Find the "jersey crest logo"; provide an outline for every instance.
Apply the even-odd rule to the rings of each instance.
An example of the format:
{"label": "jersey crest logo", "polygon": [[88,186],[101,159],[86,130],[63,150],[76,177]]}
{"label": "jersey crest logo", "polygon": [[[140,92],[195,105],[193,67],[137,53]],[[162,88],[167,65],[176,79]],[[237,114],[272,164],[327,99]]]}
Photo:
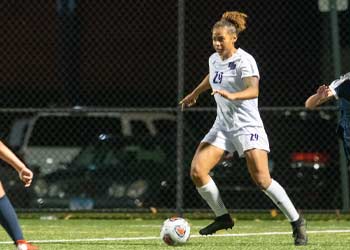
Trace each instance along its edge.
{"label": "jersey crest logo", "polygon": [[234,62],[230,62],[228,65],[228,66],[230,69],[231,70],[237,69],[236,68],[236,64]]}

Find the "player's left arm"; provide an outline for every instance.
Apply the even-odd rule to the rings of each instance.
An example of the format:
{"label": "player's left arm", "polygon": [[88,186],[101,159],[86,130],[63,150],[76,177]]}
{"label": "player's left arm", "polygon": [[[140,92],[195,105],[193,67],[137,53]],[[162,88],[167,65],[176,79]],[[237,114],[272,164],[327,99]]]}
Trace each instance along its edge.
{"label": "player's left arm", "polygon": [[250,77],[246,77],[242,78],[244,85],[245,85],[245,89],[241,91],[232,93],[225,90],[215,90],[211,93],[213,95],[217,93],[226,98],[233,101],[236,100],[244,100],[257,98],[259,94],[259,78],[255,76],[248,76]]}
{"label": "player's left arm", "polygon": [[313,109],[322,104],[334,98],[334,94],[333,93],[329,88],[329,87],[325,85],[321,85],[317,90],[317,92],[309,97],[308,98],[305,102],[305,107],[309,109]]}

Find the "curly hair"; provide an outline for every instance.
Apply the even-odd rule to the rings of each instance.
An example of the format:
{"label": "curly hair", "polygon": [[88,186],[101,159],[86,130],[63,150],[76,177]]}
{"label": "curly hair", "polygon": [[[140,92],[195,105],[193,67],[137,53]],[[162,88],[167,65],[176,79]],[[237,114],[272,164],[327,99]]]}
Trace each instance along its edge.
{"label": "curly hair", "polygon": [[224,13],[219,21],[215,23],[214,27],[212,28],[221,27],[229,27],[229,28],[233,26],[234,28],[235,29],[231,31],[238,35],[238,34],[246,29],[246,21],[248,17],[245,13],[240,12],[236,11],[228,11]]}
{"label": "curly hair", "polygon": [[236,27],[237,31],[238,34],[246,29],[246,19],[249,17],[244,13],[236,11],[228,11],[223,14],[221,19],[223,19],[232,23]]}

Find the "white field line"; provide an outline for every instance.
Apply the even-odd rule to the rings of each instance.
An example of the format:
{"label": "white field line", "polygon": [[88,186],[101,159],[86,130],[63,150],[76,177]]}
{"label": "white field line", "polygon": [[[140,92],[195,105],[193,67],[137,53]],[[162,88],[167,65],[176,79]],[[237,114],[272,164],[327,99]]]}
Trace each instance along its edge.
{"label": "white field line", "polygon": [[[119,237],[115,238],[97,238],[75,239],[71,239],[49,240],[30,240],[30,242],[35,243],[61,243],[80,242],[84,243],[85,242],[90,242],[113,241],[128,241],[151,240],[159,240],[161,237]],[[218,234],[206,236],[198,235],[191,235],[191,238],[210,237],[244,237],[255,236],[278,235],[288,235],[292,232],[261,232],[259,233],[250,233],[228,234]],[[313,231],[308,231],[308,234],[324,234],[345,233],[350,233],[350,230],[315,230]],[[0,244],[13,244],[13,241],[0,241]]]}

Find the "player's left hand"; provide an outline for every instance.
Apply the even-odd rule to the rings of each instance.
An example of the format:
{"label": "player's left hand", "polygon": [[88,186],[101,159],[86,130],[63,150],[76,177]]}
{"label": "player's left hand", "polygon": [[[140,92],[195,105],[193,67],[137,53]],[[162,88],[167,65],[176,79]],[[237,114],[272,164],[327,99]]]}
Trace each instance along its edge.
{"label": "player's left hand", "polygon": [[329,86],[328,86],[324,84],[324,85],[319,86],[319,88],[317,90],[317,94],[321,100],[322,99],[323,99],[333,95],[332,91],[330,90]]}
{"label": "player's left hand", "polygon": [[327,87],[324,83],[323,85],[319,86],[317,90],[317,95],[321,98],[323,98],[327,96],[327,92],[328,86]]}
{"label": "player's left hand", "polygon": [[231,93],[225,90],[213,90],[211,94],[212,95],[218,94],[227,99],[231,100],[235,100],[235,98],[234,93]]}
{"label": "player's left hand", "polygon": [[19,174],[19,178],[24,182],[25,187],[29,187],[31,184],[33,178],[33,174],[31,170],[25,167],[26,168],[21,169],[18,174]]}

